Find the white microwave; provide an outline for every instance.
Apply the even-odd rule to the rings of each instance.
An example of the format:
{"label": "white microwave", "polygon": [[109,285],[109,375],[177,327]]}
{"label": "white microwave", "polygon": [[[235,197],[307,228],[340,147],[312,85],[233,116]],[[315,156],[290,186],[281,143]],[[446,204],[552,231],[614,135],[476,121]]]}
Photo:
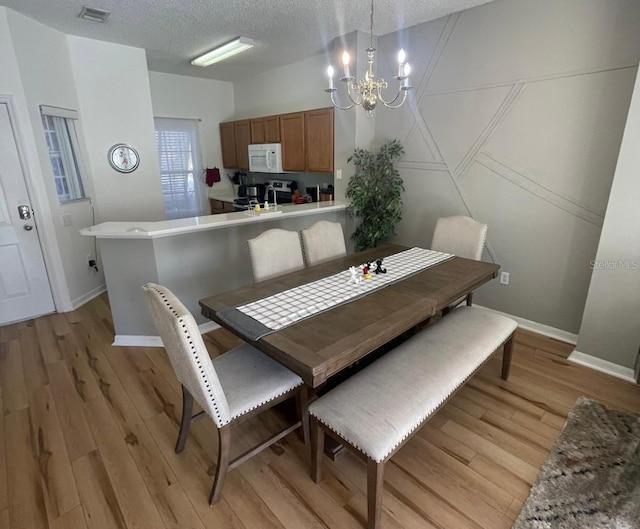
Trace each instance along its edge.
{"label": "white microwave", "polygon": [[249,168],[249,172],[276,173],[283,173],[282,167],[281,144],[277,143],[272,144],[252,144],[248,146]]}

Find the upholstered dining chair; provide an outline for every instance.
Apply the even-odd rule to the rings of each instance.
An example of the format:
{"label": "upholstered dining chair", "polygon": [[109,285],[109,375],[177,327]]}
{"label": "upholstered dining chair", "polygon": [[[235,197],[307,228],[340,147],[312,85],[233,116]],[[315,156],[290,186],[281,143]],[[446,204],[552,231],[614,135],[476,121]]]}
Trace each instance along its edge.
{"label": "upholstered dining chair", "polygon": [[304,255],[308,266],[314,265],[324,261],[346,255],[346,247],[342,227],[340,223],[321,220],[315,223],[311,226],[301,231]]}
{"label": "upholstered dining chair", "polygon": [[274,228],[266,231],[254,238],[247,240],[254,281],[257,282],[305,268],[300,239],[298,232]]}
{"label": "upholstered dining chair", "polygon": [[[160,335],[174,371],[182,386],[183,399],[182,416],[175,452],[179,453],[184,449],[191,421],[203,413],[209,416],[217,427],[219,443],[216,472],[208,503],[213,504],[220,499],[227,472],[295,430],[302,426],[305,443],[309,438],[308,422],[305,418],[307,407],[307,394],[302,378],[248,344],[243,344],[211,360],[195,320],[189,311],[167,287],[148,282],[143,289],[155,326]],[[299,414],[303,419],[279,432],[262,443],[231,460],[231,427],[291,397],[296,397]],[[193,399],[201,406],[203,411],[193,416]]]}
{"label": "upholstered dining chair", "polygon": [[[434,250],[453,254],[459,257],[477,260],[481,260],[482,254],[487,236],[488,226],[469,217],[458,215],[438,218],[434,231],[431,249]],[[465,298],[461,298],[442,312],[449,311],[462,302]],[[466,296],[466,303],[469,307],[472,303],[473,291]]]}

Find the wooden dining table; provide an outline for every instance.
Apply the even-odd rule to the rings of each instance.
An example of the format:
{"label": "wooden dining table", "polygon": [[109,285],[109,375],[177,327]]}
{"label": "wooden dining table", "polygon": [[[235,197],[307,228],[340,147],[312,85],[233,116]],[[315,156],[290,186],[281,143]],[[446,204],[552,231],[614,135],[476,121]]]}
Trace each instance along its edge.
{"label": "wooden dining table", "polygon": [[220,311],[261,299],[366,263],[398,253],[409,248],[401,245],[388,244],[376,248],[352,254],[275,278],[211,296],[199,301],[204,316],[218,323],[301,376],[311,392],[315,392],[331,378],[405,333],[449,305],[497,276],[500,266],[496,264],[455,257],[411,275],[368,294],[314,315],[253,341],[220,317]]}

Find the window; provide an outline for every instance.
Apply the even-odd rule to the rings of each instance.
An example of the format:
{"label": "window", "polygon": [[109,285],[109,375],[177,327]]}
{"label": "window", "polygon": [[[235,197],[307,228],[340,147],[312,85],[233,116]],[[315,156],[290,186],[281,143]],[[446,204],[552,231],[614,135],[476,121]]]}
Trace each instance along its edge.
{"label": "window", "polygon": [[160,171],[166,219],[172,219],[198,216],[206,213],[206,193],[204,188],[198,143],[198,125],[196,120],[183,119],[155,118],[156,142],[159,158]]}
{"label": "window", "polygon": [[78,118],[76,111],[41,105],[41,115],[56,187],[58,198],[61,203],[86,198],[83,183],[83,168],[78,140],[76,131],[75,122]]}

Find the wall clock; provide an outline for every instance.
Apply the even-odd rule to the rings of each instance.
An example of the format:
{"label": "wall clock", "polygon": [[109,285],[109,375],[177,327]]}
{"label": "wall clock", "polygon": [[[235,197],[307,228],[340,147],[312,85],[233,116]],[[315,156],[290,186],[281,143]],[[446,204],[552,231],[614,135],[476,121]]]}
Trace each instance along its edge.
{"label": "wall clock", "polygon": [[108,160],[111,166],[117,171],[124,173],[129,173],[134,171],[138,167],[140,159],[137,151],[129,145],[123,143],[119,143],[111,147],[108,152]]}

